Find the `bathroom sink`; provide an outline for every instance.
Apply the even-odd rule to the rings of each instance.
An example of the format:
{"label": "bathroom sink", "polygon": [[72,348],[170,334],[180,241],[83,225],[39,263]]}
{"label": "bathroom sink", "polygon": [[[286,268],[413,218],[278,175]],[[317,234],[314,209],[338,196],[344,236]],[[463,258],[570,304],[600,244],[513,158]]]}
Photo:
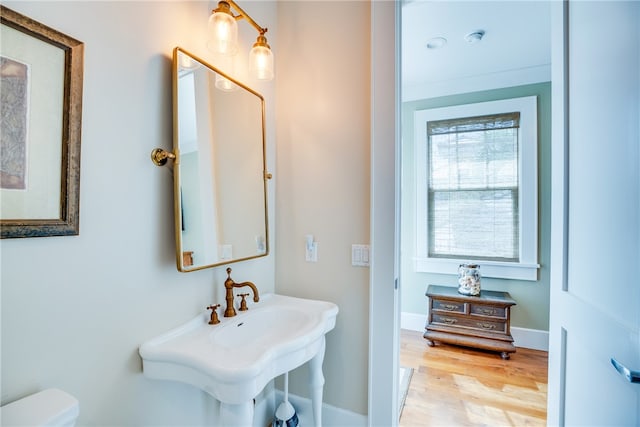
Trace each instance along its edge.
{"label": "bathroom sink", "polygon": [[[323,320],[317,317],[317,313],[306,312],[295,306],[285,305],[279,306],[261,307],[225,323],[211,332],[210,339],[213,344],[226,352],[234,353],[238,356],[251,358],[264,353],[276,345],[296,345],[296,339],[305,335],[318,325]],[[244,363],[236,359],[228,361],[232,363]],[[250,344],[250,353],[244,346]]]}
{"label": "bathroom sink", "polygon": [[262,295],[259,303],[250,305],[249,310],[228,318],[221,317],[218,325],[208,325],[209,313],[205,312],[183,325],[148,341],[140,347],[139,352],[142,358],[144,375],[150,378],[177,381],[190,384],[203,390],[224,404],[242,406],[241,412],[248,410],[247,405],[272,379],[314,359],[317,372],[312,372],[312,387],[320,387],[320,396],[324,381],[321,370],[325,344],[325,334],[334,328],[339,307],[332,303],[273,294]]}

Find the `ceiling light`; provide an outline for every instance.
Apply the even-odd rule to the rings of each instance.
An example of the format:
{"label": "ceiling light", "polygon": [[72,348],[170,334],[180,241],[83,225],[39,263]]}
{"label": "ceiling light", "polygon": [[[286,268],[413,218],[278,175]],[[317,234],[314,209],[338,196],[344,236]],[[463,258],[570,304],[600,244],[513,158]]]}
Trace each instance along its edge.
{"label": "ceiling light", "polygon": [[[209,39],[207,45],[209,49],[219,54],[227,56],[236,54],[238,49],[237,44],[237,25],[236,20],[245,19],[257,30],[259,34],[256,42],[251,50],[249,58],[250,69],[256,79],[263,80],[269,80],[273,79],[273,54],[266,40],[265,33],[269,30],[261,27],[245,12],[232,0],[222,0],[218,2],[218,7],[212,11],[209,21]],[[236,10],[239,14],[236,16],[233,15],[232,8]]]}
{"label": "ceiling light", "polygon": [[483,30],[478,30],[468,34],[465,36],[465,40],[470,43],[476,43],[482,40],[483,36],[485,35],[485,31]]}
{"label": "ceiling light", "polygon": [[429,49],[437,49],[441,48],[447,44],[447,39],[442,37],[436,37],[427,41],[426,47]]}

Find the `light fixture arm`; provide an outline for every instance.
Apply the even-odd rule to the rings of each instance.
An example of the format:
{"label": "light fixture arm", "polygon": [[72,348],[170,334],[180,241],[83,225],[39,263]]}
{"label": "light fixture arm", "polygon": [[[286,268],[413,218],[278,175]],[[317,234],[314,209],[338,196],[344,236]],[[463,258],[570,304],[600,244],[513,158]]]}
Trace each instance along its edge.
{"label": "light fixture arm", "polygon": [[232,0],[222,0],[218,3],[220,8],[220,3],[227,3],[229,7],[231,7],[237,11],[238,15],[232,15],[236,20],[245,19],[261,34],[259,35],[263,35],[269,30],[260,26],[238,5]]}

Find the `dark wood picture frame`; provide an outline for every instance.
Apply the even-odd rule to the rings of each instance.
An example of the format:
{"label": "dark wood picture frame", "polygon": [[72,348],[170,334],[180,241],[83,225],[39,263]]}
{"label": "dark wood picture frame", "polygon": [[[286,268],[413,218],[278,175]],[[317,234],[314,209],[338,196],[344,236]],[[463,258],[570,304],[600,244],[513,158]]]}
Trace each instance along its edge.
{"label": "dark wood picture frame", "polygon": [[30,219],[26,213],[26,218],[14,219],[0,218],[1,238],[40,237],[75,235],[79,234],[80,155],[84,46],[81,42],[19,13],[0,5],[0,17],[1,24],[62,50],[64,57],[64,80],[63,97],[59,100],[62,104],[61,162],[59,178],[54,173],[51,179],[59,179],[60,185],[59,215],[54,218]]}

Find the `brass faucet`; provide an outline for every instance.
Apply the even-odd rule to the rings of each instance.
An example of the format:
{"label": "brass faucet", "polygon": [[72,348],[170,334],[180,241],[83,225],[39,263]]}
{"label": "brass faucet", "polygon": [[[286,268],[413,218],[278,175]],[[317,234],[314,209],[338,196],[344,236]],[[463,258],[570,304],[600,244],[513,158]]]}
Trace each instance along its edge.
{"label": "brass faucet", "polygon": [[259,293],[256,287],[252,282],[248,282],[236,283],[231,279],[230,274],[233,269],[229,268],[226,269],[228,276],[224,283],[226,291],[226,308],[224,313],[224,317],[232,317],[236,315],[236,311],[234,307],[234,301],[233,288],[238,288],[248,286],[252,289],[253,293],[253,302],[259,302]]}
{"label": "brass faucet", "polygon": [[245,297],[251,294],[248,293],[243,293],[241,294],[235,295],[241,298],[241,301],[239,311],[247,311],[248,309]]}
{"label": "brass faucet", "polygon": [[208,310],[212,310],[208,324],[213,325],[220,323],[216,310],[220,305],[221,304],[217,304],[215,305],[211,305],[207,307]]}

